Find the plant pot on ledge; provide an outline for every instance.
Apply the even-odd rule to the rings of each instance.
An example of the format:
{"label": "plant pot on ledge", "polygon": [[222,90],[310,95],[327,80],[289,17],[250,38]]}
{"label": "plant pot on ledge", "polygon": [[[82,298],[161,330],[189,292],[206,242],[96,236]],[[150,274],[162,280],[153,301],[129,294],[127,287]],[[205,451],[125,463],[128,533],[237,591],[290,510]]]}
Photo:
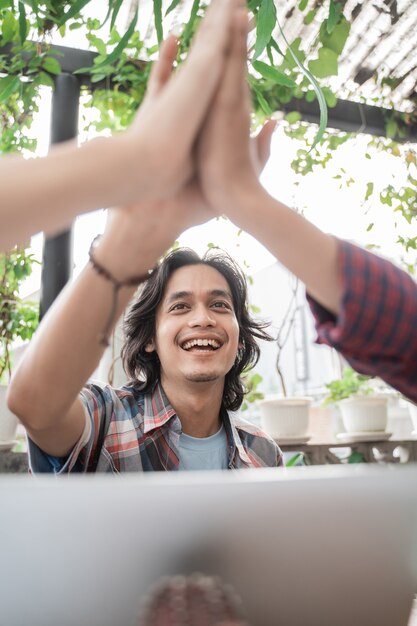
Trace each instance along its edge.
{"label": "plant pot on ledge", "polygon": [[347,433],[374,432],[380,432],[386,430],[388,419],[388,397],[380,395],[371,395],[361,396],[357,395],[340,401],[339,404],[345,429]]}
{"label": "plant pot on ledge", "polygon": [[311,398],[305,397],[274,397],[272,396],[259,402],[262,429],[275,439],[291,439],[308,438],[309,424],[309,414]]}
{"label": "plant pot on ledge", "polygon": [[0,384],[0,450],[12,447],[16,439],[16,435],[18,424],[18,418],[8,409],[6,401],[7,387],[6,385]]}

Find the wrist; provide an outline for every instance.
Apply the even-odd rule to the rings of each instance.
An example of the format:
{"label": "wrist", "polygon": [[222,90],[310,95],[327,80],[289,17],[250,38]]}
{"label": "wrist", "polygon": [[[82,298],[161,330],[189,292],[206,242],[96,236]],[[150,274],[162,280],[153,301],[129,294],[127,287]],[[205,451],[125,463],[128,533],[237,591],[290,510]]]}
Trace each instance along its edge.
{"label": "wrist", "polygon": [[253,215],[253,211],[260,205],[262,201],[268,194],[262,186],[257,178],[246,178],[244,181],[240,180],[235,184],[228,184],[223,190],[221,187],[213,185],[209,200],[212,207],[217,213],[226,215],[234,222],[238,224],[244,219],[246,214]]}
{"label": "wrist", "polygon": [[173,224],[169,229],[169,224],[173,217],[172,211],[162,211],[162,203],[147,203],[139,205],[127,207],[110,212],[107,227],[96,248],[95,253],[97,260],[113,275],[116,280],[123,282],[131,277],[142,273],[155,266],[158,260],[165,252],[175,239],[177,232]]}
{"label": "wrist", "polygon": [[144,275],[155,266],[158,259],[157,255],[149,254],[149,255],[142,251],[140,245],[133,245],[123,237],[122,233],[111,232],[106,230],[104,234],[98,238],[92,249],[94,258],[101,267],[112,276],[114,280],[127,287],[134,277]]}

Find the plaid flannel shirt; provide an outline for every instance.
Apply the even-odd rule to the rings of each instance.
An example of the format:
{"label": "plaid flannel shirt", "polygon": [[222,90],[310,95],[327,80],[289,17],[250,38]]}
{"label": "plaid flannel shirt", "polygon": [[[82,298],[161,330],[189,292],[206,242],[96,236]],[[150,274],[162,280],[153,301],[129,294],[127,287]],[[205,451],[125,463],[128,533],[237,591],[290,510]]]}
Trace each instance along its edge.
{"label": "plaid flannel shirt", "polygon": [[[29,440],[30,464],[33,472],[99,472],[164,471],[179,470],[179,440],[181,432],[180,420],[171,406],[160,384],[156,384],[151,393],[142,393],[130,385],[118,389],[91,382],[82,391],[80,396],[85,408],[87,418],[85,430],[79,441],[66,459],[57,459],[42,452],[35,443]],[[266,434],[234,413],[222,409],[221,416],[226,431],[230,469],[279,466],[283,464],[281,451],[275,442]]]}
{"label": "plaid flannel shirt", "polygon": [[339,241],[339,268],[343,289],[342,304],[340,314],[336,317],[308,296],[309,303],[316,320],[317,342],[332,346],[342,354],[355,370],[361,373],[379,377],[417,403],[417,285],[408,274],[387,260],[345,241]]}

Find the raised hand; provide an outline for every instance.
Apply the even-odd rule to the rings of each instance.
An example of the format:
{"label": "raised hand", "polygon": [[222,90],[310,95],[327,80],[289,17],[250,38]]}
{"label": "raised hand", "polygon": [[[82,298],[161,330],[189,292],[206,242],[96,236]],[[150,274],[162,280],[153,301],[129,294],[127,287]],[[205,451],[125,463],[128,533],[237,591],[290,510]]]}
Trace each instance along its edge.
{"label": "raised hand", "polygon": [[275,121],[268,121],[255,139],[250,137],[250,125],[251,103],[249,90],[246,78],[247,74],[246,60],[247,50],[246,44],[248,24],[247,15],[235,20],[232,33],[230,50],[220,84],[199,140],[198,149],[198,158],[199,176],[204,194],[212,209],[218,213],[229,212],[237,202],[236,196],[242,193],[253,185],[258,185],[258,177],[269,156],[271,137],[275,127]]}
{"label": "raised hand", "polygon": [[[134,172],[141,183],[138,193],[142,199],[168,197],[180,189],[190,179],[193,172],[192,153],[196,138],[202,126],[223,73],[230,46],[230,33],[242,15],[241,0],[213,0],[196,35],[194,43],[186,60],[171,79],[170,60],[175,50],[175,43],[172,38],[168,40],[154,69],[149,88],[149,93],[132,126],[127,132],[125,138],[136,140],[139,148],[137,160],[133,156],[131,164],[132,182],[134,186]],[[141,175],[140,168],[145,168],[146,176]]]}

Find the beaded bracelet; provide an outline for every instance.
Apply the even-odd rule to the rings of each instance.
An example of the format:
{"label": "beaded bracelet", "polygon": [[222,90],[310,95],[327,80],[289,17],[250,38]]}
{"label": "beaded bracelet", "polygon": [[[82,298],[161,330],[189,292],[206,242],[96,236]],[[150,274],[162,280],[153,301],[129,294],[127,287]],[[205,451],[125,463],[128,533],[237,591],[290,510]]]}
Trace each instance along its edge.
{"label": "beaded bracelet", "polygon": [[120,281],[113,277],[112,274],[97,261],[94,255],[94,251],[102,235],[97,235],[94,239],[89,250],[89,260],[94,270],[101,276],[107,280],[112,284],[112,304],[111,311],[102,334],[100,336],[100,345],[107,348],[109,345],[109,338],[115,319],[117,312],[117,307],[118,293],[121,288],[125,286],[127,287],[138,286],[142,283],[148,280],[154,270],[148,270],[145,274],[122,281]]}

